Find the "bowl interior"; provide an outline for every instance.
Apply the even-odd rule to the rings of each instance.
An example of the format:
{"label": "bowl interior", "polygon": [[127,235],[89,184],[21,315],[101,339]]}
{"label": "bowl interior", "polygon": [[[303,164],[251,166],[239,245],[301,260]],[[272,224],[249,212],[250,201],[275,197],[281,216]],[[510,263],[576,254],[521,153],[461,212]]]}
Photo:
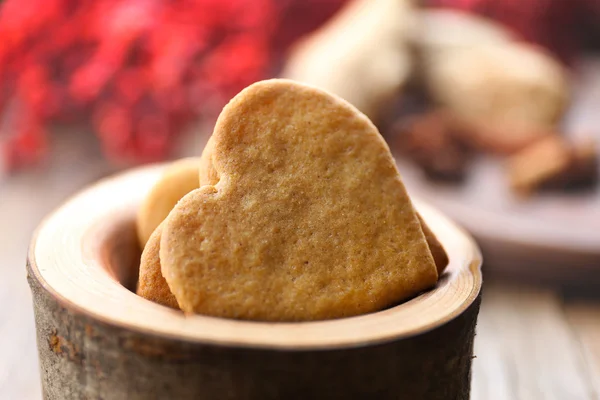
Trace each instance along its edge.
{"label": "bowl interior", "polygon": [[354,346],[391,340],[417,334],[443,324],[464,312],[475,300],[481,288],[481,258],[477,247],[469,236],[454,224],[429,206],[416,202],[417,208],[447,250],[450,261],[446,272],[435,288],[399,305],[377,312],[343,319],[295,323],[275,323],[233,320],[197,315],[187,316],[180,312],[154,303],[134,294],[137,278],[140,252],[134,227],[134,219],[137,207],[162,171],[162,167],[147,167],[138,169],[104,180],[78,194],[48,218],[40,227],[34,237],[29,256],[32,272],[44,287],[48,291],[66,306],[108,323],[152,334],[196,342],[252,347],[285,348],[330,348]]}
{"label": "bowl interior", "polygon": [[134,219],[121,221],[104,237],[104,241],[100,243],[101,255],[101,265],[106,271],[110,275],[119,283],[129,290],[135,293],[137,286],[141,253],[136,231]]}

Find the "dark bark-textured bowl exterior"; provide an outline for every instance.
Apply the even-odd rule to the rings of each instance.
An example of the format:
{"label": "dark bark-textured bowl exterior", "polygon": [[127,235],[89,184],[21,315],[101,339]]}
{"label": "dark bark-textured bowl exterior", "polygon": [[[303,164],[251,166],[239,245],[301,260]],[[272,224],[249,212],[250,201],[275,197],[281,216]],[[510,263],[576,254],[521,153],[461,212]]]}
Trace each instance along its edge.
{"label": "dark bark-textured bowl exterior", "polygon": [[28,280],[32,288],[44,398],[49,399],[343,399],[469,399],[475,325],[479,308],[482,281],[480,252],[471,238],[455,225],[430,207],[416,201],[417,208],[448,252],[450,263],[436,288],[400,305],[378,312],[345,319],[295,323],[271,323],[231,320],[197,315],[189,316],[138,297],[129,288],[135,287],[139,257],[134,222],[136,208],[162,171],[163,166],[151,166],[133,170],[104,180],[78,194],[48,217],[37,230],[31,245],[27,264]]}

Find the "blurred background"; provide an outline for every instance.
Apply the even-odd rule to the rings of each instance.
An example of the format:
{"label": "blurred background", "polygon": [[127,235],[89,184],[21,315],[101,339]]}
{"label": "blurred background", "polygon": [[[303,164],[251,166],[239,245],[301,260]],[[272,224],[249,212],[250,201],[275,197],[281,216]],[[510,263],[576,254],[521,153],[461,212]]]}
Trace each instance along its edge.
{"label": "blurred background", "polygon": [[[102,177],[133,166],[200,154],[222,107],[237,92],[254,81],[271,77],[284,77],[317,85],[344,97],[371,118],[388,142],[411,194],[432,203],[468,229],[480,243],[485,257],[486,292],[476,351],[480,360],[475,363],[474,396],[483,399],[525,398],[600,399],[600,203],[598,148],[600,127],[600,0],[187,0],[0,0],[0,336],[6,340],[0,361],[0,399],[41,399],[30,295],[23,266],[31,234],[42,218],[74,192]],[[531,386],[510,379],[509,369],[516,368]],[[549,356],[548,349],[564,349]]]}

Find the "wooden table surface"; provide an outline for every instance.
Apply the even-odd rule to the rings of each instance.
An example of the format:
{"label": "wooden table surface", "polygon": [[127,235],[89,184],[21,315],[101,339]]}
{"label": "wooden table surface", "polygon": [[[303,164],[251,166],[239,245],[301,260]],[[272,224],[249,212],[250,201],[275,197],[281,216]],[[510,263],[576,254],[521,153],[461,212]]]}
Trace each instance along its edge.
{"label": "wooden table surface", "polygon": [[[472,398],[476,400],[511,400],[528,399],[577,400],[600,399],[600,294],[597,298],[565,296],[559,289],[516,285],[512,283],[500,282],[486,276],[484,271],[485,282],[483,302],[478,324],[475,351]],[[100,157],[98,150],[85,139],[88,135],[65,132],[59,135],[53,150],[54,155],[43,167],[8,177],[0,177],[0,336],[3,344],[0,357],[0,399],[13,400],[41,399],[41,394],[30,292],[26,281],[25,258],[30,237],[40,219],[75,191],[105,175],[114,172]],[[188,149],[199,149],[199,145],[191,145]]]}

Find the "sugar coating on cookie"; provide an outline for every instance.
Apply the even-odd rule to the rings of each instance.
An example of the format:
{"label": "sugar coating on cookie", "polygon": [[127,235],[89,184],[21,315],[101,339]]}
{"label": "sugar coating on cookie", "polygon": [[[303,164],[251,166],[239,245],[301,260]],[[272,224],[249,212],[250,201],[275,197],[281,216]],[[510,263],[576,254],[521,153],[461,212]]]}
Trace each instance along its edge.
{"label": "sugar coating on cookie", "polygon": [[169,165],[161,177],[153,187],[142,203],[138,211],[136,223],[139,242],[143,249],[150,236],[158,226],[166,217],[175,205],[184,195],[199,187],[199,174],[200,158],[185,158],[176,161]]}
{"label": "sugar coating on cookie", "polygon": [[140,265],[137,294],[142,297],[162,305],[177,309],[180,309],[176,299],[171,292],[167,283],[163,277],[161,271],[159,253],[162,225],[160,224],[150,237],[142,253]]}
{"label": "sugar coating on cookie", "polygon": [[379,310],[397,303],[433,286],[437,280],[437,271],[420,224],[385,141],[368,118],[342,99],[307,85],[277,79],[254,83],[230,101],[219,117],[211,141],[211,162],[219,181],[213,185],[205,185],[185,195],[165,220],[160,247],[161,271],[183,311],[214,316],[267,321],[299,321],[345,317]]}

